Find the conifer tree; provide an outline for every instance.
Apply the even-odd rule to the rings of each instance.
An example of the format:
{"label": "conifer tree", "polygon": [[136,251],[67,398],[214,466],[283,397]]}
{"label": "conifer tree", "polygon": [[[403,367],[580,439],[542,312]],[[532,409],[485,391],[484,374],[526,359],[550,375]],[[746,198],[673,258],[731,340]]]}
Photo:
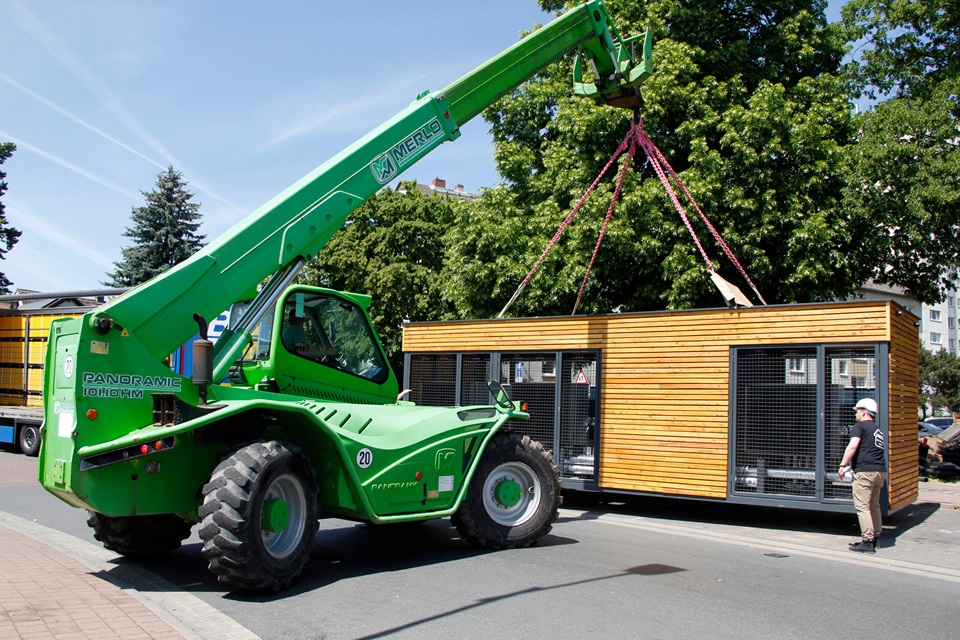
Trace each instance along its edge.
{"label": "conifer tree", "polygon": [[200,203],[190,202],[194,195],[186,190],[186,184],[181,173],[169,167],[158,175],[155,191],[142,192],[146,199],[146,205],[133,208],[131,218],[134,226],[126,228],[124,235],[133,239],[134,245],[122,249],[123,260],[114,263],[116,268],[104,285],[118,287],[134,286],[147,281],[188,258],[203,246],[204,236],[196,233],[200,225]]}
{"label": "conifer tree", "polygon": [[[9,225],[5,216],[5,209],[1,200],[0,203],[0,259],[4,259],[4,254],[12,248],[18,241],[22,232]],[[0,143],[0,166],[11,156],[17,147],[12,143]],[[0,294],[7,294],[11,293],[10,288],[12,284],[3,273],[0,273]],[[0,197],[7,191],[7,185],[5,181],[6,176],[5,172],[0,171]]]}

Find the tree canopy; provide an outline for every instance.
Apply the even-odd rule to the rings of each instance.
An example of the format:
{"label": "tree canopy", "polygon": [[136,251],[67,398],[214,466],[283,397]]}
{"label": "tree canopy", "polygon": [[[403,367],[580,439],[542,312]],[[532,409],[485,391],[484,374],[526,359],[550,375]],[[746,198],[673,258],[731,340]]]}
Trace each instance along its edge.
{"label": "tree canopy", "polygon": [[920,387],[920,392],[918,397],[920,411],[925,417],[929,408],[935,413],[942,409],[948,409],[951,413],[960,411],[960,358],[956,355],[942,349],[934,354],[926,348],[921,346],[918,371]]}
{"label": "tree canopy", "polygon": [[846,38],[856,45],[855,55],[848,69],[855,93],[862,93],[871,98],[882,96],[903,97],[929,97],[940,85],[954,81],[960,76],[960,6],[953,0],[849,0],[842,9]]}
{"label": "tree canopy", "polygon": [[858,131],[856,144],[849,146],[849,174],[845,200],[851,214],[859,222],[852,230],[862,241],[875,281],[905,287],[916,299],[928,303],[942,301],[957,275],[957,256],[960,239],[960,142],[957,126],[960,89],[960,7],[952,0],[852,0],[842,9],[847,38],[858,43],[857,55],[845,68],[854,97],[886,99],[856,117]]}
{"label": "tree canopy", "polygon": [[[22,232],[11,226],[6,219],[4,203],[0,200],[0,259],[4,259],[5,255],[18,241]],[[17,147],[12,143],[0,143],[0,166],[11,157]],[[10,294],[12,284],[4,274],[0,272],[0,294]],[[0,198],[7,191],[8,186],[5,180],[6,172],[0,171]]]}
{"label": "tree canopy", "polygon": [[146,199],[146,205],[133,208],[131,218],[134,226],[126,228],[124,235],[135,240],[133,245],[122,249],[122,261],[114,263],[115,269],[106,285],[117,287],[135,286],[147,281],[188,258],[203,246],[204,236],[196,233],[200,226],[200,203],[191,202],[193,194],[188,192],[181,173],[171,167],[157,175],[156,190],[142,193]]}
{"label": "tree canopy", "polygon": [[[845,46],[837,27],[826,22],[823,0],[757,2],[701,0],[648,2],[609,0],[608,7],[622,34],[651,29],[655,40],[655,74],[642,86],[644,128],[679,174],[768,302],[799,302],[847,296],[866,279],[856,242],[845,232],[852,220],[842,203],[845,172],[844,148],[855,133],[839,69]],[[506,184],[484,194],[471,216],[462,218],[449,236],[447,291],[462,316],[491,316],[507,300],[569,210],[598,173],[627,130],[633,114],[570,97],[568,60],[555,64],[484,112],[496,142],[495,159]],[[668,196],[641,157],[628,178],[581,308],[585,312],[717,306],[723,302],[710,282],[708,270]],[[516,315],[570,313],[615,182],[606,181],[568,230],[515,307]],[[696,228],[720,274],[739,285],[743,282],[702,226]],[[559,10],[562,3],[543,1],[544,9]]]}

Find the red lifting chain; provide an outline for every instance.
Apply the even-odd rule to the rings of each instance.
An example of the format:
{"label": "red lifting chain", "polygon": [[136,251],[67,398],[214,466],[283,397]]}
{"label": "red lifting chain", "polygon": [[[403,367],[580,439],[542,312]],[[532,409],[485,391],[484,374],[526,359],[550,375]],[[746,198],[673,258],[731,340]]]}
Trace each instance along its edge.
{"label": "red lifting chain", "polygon": [[582,283],[571,315],[575,315],[617,201],[621,193],[625,177],[635,155],[637,146],[641,147],[665,188],[693,239],[710,272],[714,273],[713,266],[691,224],[670,181],[671,177],[694,207],[721,248],[750,286],[762,303],[766,304],[759,292],[737,259],[695,201],[683,183],[656,146],[644,131],[642,119],[636,118],[631,124],[630,129],[603,169],[562,223],[530,271],[497,317],[501,319],[523,291],[548,254],[582,207],[586,199],[595,189],[608,170],[625,150],[629,155],[623,166],[588,267]]}

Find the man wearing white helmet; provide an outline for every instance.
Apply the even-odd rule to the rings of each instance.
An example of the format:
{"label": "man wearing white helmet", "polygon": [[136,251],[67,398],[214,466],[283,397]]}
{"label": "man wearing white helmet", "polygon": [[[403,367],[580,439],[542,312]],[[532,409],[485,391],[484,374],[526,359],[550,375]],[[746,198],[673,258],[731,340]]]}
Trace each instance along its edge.
{"label": "man wearing white helmet", "polygon": [[851,466],[854,472],[853,497],[861,531],[861,540],[850,545],[849,550],[864,553],[875,553],[882,530],[881,512],[879,502],[882,488],[886,478],[885,441],[883,432],[874,421],[878,412],[878,406],[875,400],[868,398],[863,398],[855,405],[856,423],[851,429],[851,438],[845,450],[840,464],[839,473],[841,478]]}

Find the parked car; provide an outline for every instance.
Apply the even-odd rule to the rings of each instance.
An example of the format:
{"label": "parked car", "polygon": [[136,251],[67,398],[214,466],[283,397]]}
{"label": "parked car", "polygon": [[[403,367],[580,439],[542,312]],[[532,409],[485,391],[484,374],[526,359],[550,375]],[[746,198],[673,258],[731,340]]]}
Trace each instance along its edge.
{"label": "parked car", "polygon": [[943,428],[944,429],[953,425],[954,421],[953,417],[929,417],[924,420],[926,423]]}
{"label": "parked car", "polygon": [[918,436],[921,438],[931,436],[938,436],[945,428],[926,422],[918,422]]}

